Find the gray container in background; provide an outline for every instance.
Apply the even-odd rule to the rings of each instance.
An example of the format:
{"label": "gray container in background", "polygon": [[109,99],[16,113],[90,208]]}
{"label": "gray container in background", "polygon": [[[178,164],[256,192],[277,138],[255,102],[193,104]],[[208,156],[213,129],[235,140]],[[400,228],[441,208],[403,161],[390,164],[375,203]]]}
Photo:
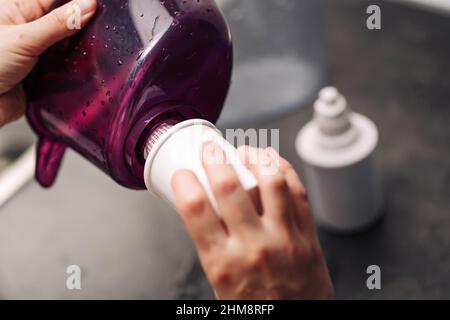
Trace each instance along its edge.
{"label": "gray container in background", "polygon": [[324,2],[320,0],[217,0],[227,18],[232,30],[235,57],[233,81],[229,96],[219,124],[222,127],[235,127],[273,119],[310,103],[324,85],[326,78],[325,17]]}

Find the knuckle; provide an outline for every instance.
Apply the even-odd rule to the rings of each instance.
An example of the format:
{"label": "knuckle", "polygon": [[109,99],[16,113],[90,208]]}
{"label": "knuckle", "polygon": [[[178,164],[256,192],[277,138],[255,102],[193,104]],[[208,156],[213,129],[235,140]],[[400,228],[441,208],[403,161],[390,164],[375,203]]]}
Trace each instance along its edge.
{"label": "knuckle", "polygon": [[186,214],[192,214],[199,213],[203,211],[206,205],[207,201],[206,196],[200,193],[198,193],[185,198],[181,202],[181,211],[182,211]]}
{"label": "knuckle", "polygon": [[220,195],[226,195],[234,192],[238,189],[239,185],[239,184],[238,180],[234,177],[224,177],[217,180],[214,186],[215,192]]}
{"label": "knuckle", "polygon": [[287,188],[287,184],[286,180],[284,176],[280,174],[277,174],[270,177],[267,182],[268,187],[273,190],[280,191],[285,191]]}
{"label": "knuckle", "polygon": [[219,286],[224,286],[229,285],[232,281],[232,273],[231,268],[229,268],[227,264],[223,264],[212,273],[211,280],[214,285]]}

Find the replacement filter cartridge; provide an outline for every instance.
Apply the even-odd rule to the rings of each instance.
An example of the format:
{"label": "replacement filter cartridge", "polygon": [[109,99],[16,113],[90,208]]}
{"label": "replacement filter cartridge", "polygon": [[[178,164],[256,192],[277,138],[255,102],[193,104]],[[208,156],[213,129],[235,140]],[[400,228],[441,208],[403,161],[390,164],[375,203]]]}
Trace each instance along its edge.
{"label": "replacement filter cartridge", "polygon": [[371,225],[380,216],[382,207],[382,198],[378,180],[372,162],[373,154],[378,142],[379,135],[376,127],[372,121],[363,115],[352,112],[348,106],[345,98],[334,87],[327,87],[320,92],[319,97],[315,104],[315,112],[314,119],[303,128],[297,137],[296,148],[303,162],[304,173],[309,197],[317,223],[326,228],[337,231],[346,232],[358,231]]}

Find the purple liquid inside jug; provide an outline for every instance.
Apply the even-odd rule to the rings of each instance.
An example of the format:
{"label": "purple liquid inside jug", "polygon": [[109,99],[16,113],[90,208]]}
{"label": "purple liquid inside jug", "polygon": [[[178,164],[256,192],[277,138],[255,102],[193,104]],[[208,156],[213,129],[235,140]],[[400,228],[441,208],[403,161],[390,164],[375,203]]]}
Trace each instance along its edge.
{"label": "purple liquid inside jug", "polygon": [[[134,189],[144,189],[143,168],[145,160],[143,153],[146,141],[153,131],[165,123],[172,124],[188,119],[201,118],[213,122],[217,121],[223,106],[230,83],[232,64],[232,49],[230,35],[226,22],[213,0],[98,0],[98,9],[95,17],[80,33],[55,45],[44,54],[26,83],[28,101],[27,118],[39,137],[36,177],[41,185],[48,187],[53,184],[66,147],[72,148],[97,166],[123,186]],[[54,5],[58,6],[67,2],[67,0],[57,0]]]}

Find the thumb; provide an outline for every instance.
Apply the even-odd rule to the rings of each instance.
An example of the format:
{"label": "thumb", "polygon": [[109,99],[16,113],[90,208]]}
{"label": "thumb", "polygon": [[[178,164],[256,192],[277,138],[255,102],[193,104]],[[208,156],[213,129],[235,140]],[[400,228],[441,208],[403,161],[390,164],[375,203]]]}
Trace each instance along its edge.
{"label": "thumb", "polygon": [[85,26],[95,13],[97,5],[97,0],[73,0],[62,6],[55,9],[41,18],[23,25],[16,26],[21,29],[19,38],[22,46],[28,55],[38,56],[55,43],[78,32],[81,28]]}

